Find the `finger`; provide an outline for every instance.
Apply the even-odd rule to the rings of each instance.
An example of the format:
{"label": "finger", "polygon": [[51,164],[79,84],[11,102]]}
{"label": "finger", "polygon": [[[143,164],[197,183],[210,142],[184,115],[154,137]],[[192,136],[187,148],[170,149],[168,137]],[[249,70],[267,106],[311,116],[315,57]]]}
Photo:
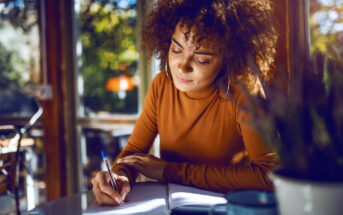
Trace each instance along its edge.
{"label": "finger", "polygon": [[117,176],[124,177],[128,180],[128,176],[126,172],[124,171],[122,171],[120,170],[116,172]]}
{"label": "finger", "polygon": [[149,155],[148,154],[140,153],[133,153],[135,154],[131,154],[133,155],[141,157],[145,157]]}
{"label": "finger", "polygon": [[117,163],[118,162],[119,163],[124,162],[135,159],[136,160],[143,160],[143,156],[135,155],[129,155],[127,156],[126,156],[122,158],[118,159]]}
{"label": "finger", "polygon": [[131,188],[128,177],[127,177],[125,173],[125,176],[121,175],[115,175],[117,176],[116,180],[120,190],[121,200],[123,201],[125,200],[128,193],[130,192]]}
{"label": "finger", "polygon": [[118,176],[119,177],[116,173],[112,172],[111,171],[112,177],[115,179],[113,180],[118,180]]}
{"label": "finger", "polygon": [[160,161],[161,159],[153,155],[150,154],[146,157],[152,160],[156,160]]}
{"label": "finger", "polygon": [[118,183],[122,184],[126,183],[129,183],[129,180],[127,176],[117,176]]}
{"label": "finger", "polygon": [[[109,177],[108,172],[104,171],[102,171],[97,173],[96,177],[92,179],[93,189],[93,191],[96,197],[98,202],[101,204],[105,204],[118,205],[120,202],[118,198],[119,197],[115,198],[115,194],[116,195],[114,190],[109,183]],[[118,192],[117,195],[119,195]]]}
{"label": "finger", "polygon": [[143,160],[150,157],[151,156],[153,155],[141,153],[133,153],[135,154],[128,155],[117,160],[123,160],[128,159],[135,158],[139,160]]}
{"label": "finger", "polygon": [[128,161],[132,161],[134,160],[140,162],[144,161],[149,157],[147,156],[143,156],[133,155],[129,155],[131,156],[124,157],[118,160],[119,161],[127,162]]}
{"label": "finger", "polygon": [[93,184],[93,192],[95,196],[96,200],[97,201],[99,205],[119,205],[119,203],[117,202],[105,193],[102,193],[98,185],[99,184]]}
{"label": "finger", "polygon": [[141,164],[145,162],[141,157],[131,156],[130,157],[126,157],[122,159],[118,160],[118,163],[126,164],[131,165],[143,165]]}
{"label": "finger", "polygon": [[121,185],[121,189],[120,194],[122,198],[123,201],[129,192],[130,192],[131,188],[129,182],[126,182]]}
{"label": "finger", "polygon": [[135,169],[140,171],[144,169],[144,163],[143,161],[134,159],[129,159],[131,160],[127,160],[120,163],[125,164],[134,168],[135,168]]}
{"label": "finger", "polygon": [[145,162],[154,161],[158,161],[161,159],[156,157],[156,156],[149,154],[135,154],[136,157],[141,160]]}
{"label": "finger", "polygon": [[115,173],[112,172],[112,175],[115,180],[118,185],[119,183],[119,186],[122,186],[122,184],[127,183],[129,183],[129,180],[127,176],[119,175]]}
{"label": "finger", "polygon": [[110,185],[108,180],[104,179],[102,180],[98,183],[99,189],[102,193],[104,193],[111,197],[113,200],[119,203],[121,202],[121,197],[118,192],[116,192],[114,188]]}

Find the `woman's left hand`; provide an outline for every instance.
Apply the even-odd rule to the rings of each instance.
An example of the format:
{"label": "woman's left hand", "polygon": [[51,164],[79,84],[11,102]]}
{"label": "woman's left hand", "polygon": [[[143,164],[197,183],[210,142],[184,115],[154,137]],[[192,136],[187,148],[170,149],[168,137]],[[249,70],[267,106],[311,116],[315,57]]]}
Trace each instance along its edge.
{"label": "woman's left hand", "polygon": [[121,158],[117,160],[117,163],[125,164],[134,168],[138,171],[142,173],[144,175],[151,178],[156,179],[160,181],[163,181],[163,176],[164,168],[166,167],[167,163],[167,162],[163,160],[152,155],[144,154],[133,154]]}

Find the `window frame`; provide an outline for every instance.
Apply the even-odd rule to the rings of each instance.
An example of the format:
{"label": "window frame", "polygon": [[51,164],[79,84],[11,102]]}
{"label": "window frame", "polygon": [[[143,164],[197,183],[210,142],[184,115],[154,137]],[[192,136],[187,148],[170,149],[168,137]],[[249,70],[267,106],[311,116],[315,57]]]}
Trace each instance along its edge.
{"label": "window frame", "polygon": [[[81,136],[82,128],[89,128],[100,129],[106,126],[113,124],[126,128],[130,125],[134,125],[140,113],[132,115],[118,114],[106,118],[98,117],[83,117],[79,116],[79,111],[80,104],[78,90],[78,75],[79,73],[77,65],[78,60],[76,52],[77,38],[78,34],[77,29],[77,21],[75,11],[75,1],[63,0],[50,1],[44,0],[40,0],[42,6],[41,19],[42,26],[41,30],[45,33],[45,38],[48,42],[46,46],[47,82],[52,85],[53,93],[53,98],[49,100],[43,101],[44,112],[43,117],[45,140],[49,145],[46,150],[47,166],[46,176],[48,192],[48,201],[56,199],[69,194],[82,191],[85,180],[82,170],[83,170],[85,151]],[[150,67],[144,63],[144,53],[140,55],[138,67],[142,85],[139,91],[139,113],[141,110],[142,104],[150,82],[152,77]],[[140,27],[149,1],[142,0],[138,0],[137,3],[138,28],[137,32],[140,32]],[[49,28],[49,26],[55,26],[55,28]]]}

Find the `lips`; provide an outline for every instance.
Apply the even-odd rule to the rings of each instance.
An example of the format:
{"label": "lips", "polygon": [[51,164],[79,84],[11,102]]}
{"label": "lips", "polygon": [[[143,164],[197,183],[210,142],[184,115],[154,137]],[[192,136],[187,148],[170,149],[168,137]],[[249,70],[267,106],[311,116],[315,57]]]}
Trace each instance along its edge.
{"label": "lips", "polygon": [[182,83],[188,83],[192,81],[193,80],[189,80],[179,77],[177,77],[177,80]]}

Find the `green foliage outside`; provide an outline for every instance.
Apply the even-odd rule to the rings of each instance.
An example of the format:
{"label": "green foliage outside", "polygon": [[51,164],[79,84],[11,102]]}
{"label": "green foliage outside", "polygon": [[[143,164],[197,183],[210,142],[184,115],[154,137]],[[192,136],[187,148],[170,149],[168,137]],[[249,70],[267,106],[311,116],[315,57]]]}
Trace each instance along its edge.
{"label": "green foliage outside", "polygon": [[25,83],[21,76],[20,71],[17,71],[13,66],[13,65],[21,60],[17,58],[13,52],[9,51],[0,43],[0,85],[2,92],[7,91],[15,90],[23,86]]}
{"label": "green foliage outside", "polygon": [[[29,79],[23,77],[23,70],[30,70],[28,63],[21,59],[19,54],[20,50],[12,51],[14,50],[8,50],[0,41],[0,88],[3,93],[10,93],[11,91],[18,92],[29,91],[36,83]],[[31,0],[13,1],[3,1],[5,2],[0,3],[1,8],[0,11],[0,28],[5,28],[9,25],[16,29],[24,35],[29,34],[33,27],[38,25],[36,10],[37,5],[37,1]]]}
{"label": "green foliage outside", "polygon": [[123,74],[132,77],[136,74],[138,54],[136,48],[136,8],[135,1],[124,8],[119,7],[116,2],[104,1],[92,1],[81,3],[81,10],[79,15],[80,33],[80,40],[82,44],[82,49],[81,62],[82,60],[81,72],[84,83],[84,90],[82,98],[83,103],[86,110],[86,115],[102,111],[114,113],[137,113],[138,109],[138,93],[137,86],[134,90],[126,92],[126,97],[122,99],[118,97],[118,92],[108,92],[105,88],[107,80],[113,77],[119,76]]}
{"label": "green foliage outside", "polygon": [[[126,91],[126,98],[119,98],[118,92],[110,92],[105,89],[106,83],[108,79],[124,74],[131,77],[136,76],[138,54],[136,47],[136,40],[137,36],[136,31],[136,0],[119,0],[115,1],[105,0],[82,0],[80,10],[77,16],[79,27],[79,39],[81,43],[82,52],[80,61],[81,63],[80,70],[83,81],[83,92],[81,96],[81,103],[85,108],[86,115],[96,114],[103,111],[109,113],[138,113],[138,91],[137,86],[134,90]],[[3,28],[5,22],[10,23],[11,26],[25,34],[31,31],[32,27],[38,25],[37,16],[37,0],[10,0],[1,3],[0,16],[0,28]],[[20,90],[32,84],[28,81],[23,79],[23,71],[18,66],[24,63],[16,53],[8,50],[0,44],[0,88],[3,93],[5,89],[9,92],[16,90]],[[123,8],[123,1],[127,5]]]}
{"label": "green foliage outside", "polygon": [[343,57],[343,0],[310,0],[310,18],[309,22],[310,26],[311,54],[313,55],[318,50],[325,55],[331,57],[329,53],[333,53],[328,50],[331,46],[334,50],[334,52]]}
{"label": "green foliage outside", "polygon": [[33,53],[30,57],[26,56],[28,49],[34,46],[36,40],[32,38],[36,31],[38,26],[37,15],[37,1],[33,0],[9,0],[0,2],[0,32],[1,30],[0,54],[0,116],[28,116],[35,112],[37,108],[37,105],[31,95],[32,91],[39,83],[39,76],[37,73],[37,67],[38,59],[36,59],[37,50],[30,50],[30,54]]}

